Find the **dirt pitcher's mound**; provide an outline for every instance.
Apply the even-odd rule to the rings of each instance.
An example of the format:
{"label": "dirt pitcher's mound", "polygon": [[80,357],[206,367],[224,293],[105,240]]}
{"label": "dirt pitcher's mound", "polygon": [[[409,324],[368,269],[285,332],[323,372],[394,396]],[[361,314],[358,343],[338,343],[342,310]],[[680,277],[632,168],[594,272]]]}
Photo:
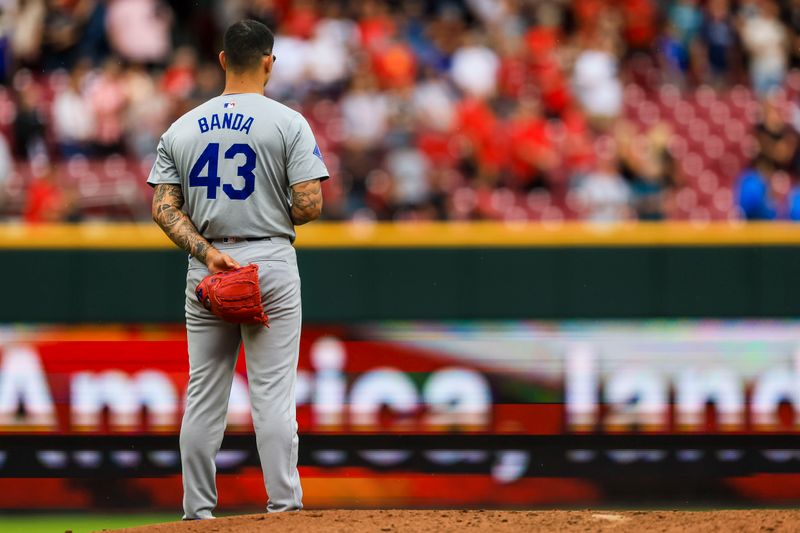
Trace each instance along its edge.
{"label": "dirt pitcher's mound", "polygon": [[131,533],[200,533],[279,532],[283,533],[330,532],[426,532],[489,531],[493,533],[540,532],[574,532],[599,531],[659,533],[664,532],[797,532],[800,528],[800,511],[792,510],[663,511],[508,511],[476,510],[331,510],[327,511],[304,511],[297,513],[246,515],[211,520],[170,523],[120,530]]}

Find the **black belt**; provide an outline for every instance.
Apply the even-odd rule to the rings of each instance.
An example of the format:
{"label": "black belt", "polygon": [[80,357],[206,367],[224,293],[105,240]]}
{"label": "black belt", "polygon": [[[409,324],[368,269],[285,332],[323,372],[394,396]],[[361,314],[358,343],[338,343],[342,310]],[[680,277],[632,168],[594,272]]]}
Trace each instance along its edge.
{"label": "black belt", "polygon": [[269,240],[273,239],[270,237],[226,237],[224,238],[218,238],[209,240],[210,244],[219,243],[232,243],[241,242],[251,242]]}

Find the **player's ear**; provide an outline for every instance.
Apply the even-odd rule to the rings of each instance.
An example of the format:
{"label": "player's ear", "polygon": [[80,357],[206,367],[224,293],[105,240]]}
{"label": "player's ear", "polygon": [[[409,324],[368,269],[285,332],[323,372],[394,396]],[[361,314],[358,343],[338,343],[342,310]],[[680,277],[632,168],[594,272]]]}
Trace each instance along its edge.
{"label": "player's ear", "polygon": [[266,75],[270,75],[273,65],[273,57],[275,57],[271,54],[264,55],[263,62],[264,71]]}
{"label": "player's ear", "polygon": [[227,71],[226,62],[226,58],[225,53],[224,51],[220,51],[218,56],[219,62],[223,71]]}

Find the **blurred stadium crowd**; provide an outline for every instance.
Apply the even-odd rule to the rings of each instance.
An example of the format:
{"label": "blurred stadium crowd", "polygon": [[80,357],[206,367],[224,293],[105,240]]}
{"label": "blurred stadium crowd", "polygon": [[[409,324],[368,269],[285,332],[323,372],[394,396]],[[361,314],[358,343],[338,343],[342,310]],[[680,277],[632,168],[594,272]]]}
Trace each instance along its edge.
{"label": "blurred stadium crowd", "polygon": [[276,30],[276,65],[266,94],[306,113],[334,178],[325,184],[327,219],[659,220],[800,219],[800,150],[797,143],[800,126],[800,1],[748,0],[245,0],[184,2],[155,0],[5,0],[0,25],[0,213],[5,218],[30,222],[148,218],[150,193],[145,181],[159,136],[178,115],[220,92],[224,78],[215,60],[226,24],[244,17],[259,19]]}

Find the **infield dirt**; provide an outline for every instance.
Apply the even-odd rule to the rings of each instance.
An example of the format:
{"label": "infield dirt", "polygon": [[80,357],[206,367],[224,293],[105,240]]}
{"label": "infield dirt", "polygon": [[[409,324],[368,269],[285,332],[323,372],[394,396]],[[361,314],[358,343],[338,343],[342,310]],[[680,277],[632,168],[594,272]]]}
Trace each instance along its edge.
{"label": "infield dirt", "polygon": [[529,532],[645,532],[650,533],[671,532],[800,532],[800,510],[659,511],[610,511],[606,510],[554,511],[435,510],[338,510],[312,511],[296,513],[245,515],[201,521],[174,522],[120,530],[129,533],[202,533],[279,532],[283,533],[346,532],[432,532],[489,531],[494,533]]}

